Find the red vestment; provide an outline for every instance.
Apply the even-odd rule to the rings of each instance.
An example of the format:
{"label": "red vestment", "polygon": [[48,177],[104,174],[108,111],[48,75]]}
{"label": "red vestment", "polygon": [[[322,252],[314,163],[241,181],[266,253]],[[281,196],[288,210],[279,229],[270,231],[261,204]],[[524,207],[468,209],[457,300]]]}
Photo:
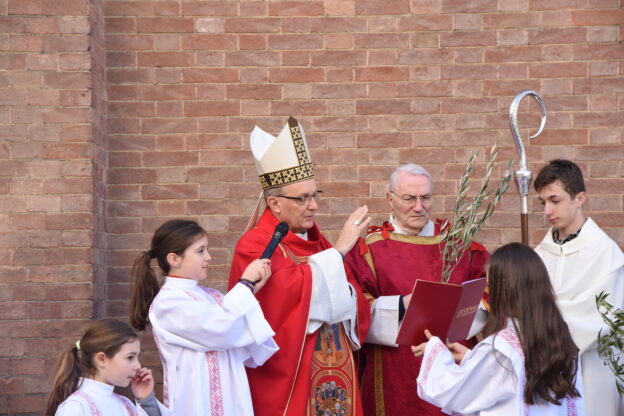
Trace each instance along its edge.
{"label": "red vestment", "polygon": [[[315,224],[307,233],[308,241],[289,231],[271,257],[272,275],[265,286],[256,295],[266,319],[276,333],[274,338],[280,349],[263,366],[247,371],[256,416],[303,416],[308,414],[316,416],[317,411],[309,411],[317,400],[347,409],[347,415],[362,416],[361,402],[354,358],[342,325],[324,325],[312,334],[306,334],[311,301],[312,275],[307,257],[330,248],[331,244],[326,240]],[[230,287],[237,283],[248,263],[259,257],[269,242],[279,221],[267,208],[256,226],[243,235],[236,247],[229,282]],[[347,278],[356,290],[358,304],[357,327],[360,343],[364,340],[370,321],[369,305],[349,270],[345,267]],[[326,373],[320,364],[324,359],[333,364],[332,370]]]}
{"label": "red vestment", "polygon": [[[441,277],[442,263],[439,240],[440,224],[436,223],[433,237],[416,236],[394,233],[391,225],[385,222],[383,227],[370,227],[366,240],[362,239],[346,256],[345,261],[352,270],[365,293],[375,299],[381,296],[405,295],[411,293],[416,279],[440,281]],[[438,408],[420,399],[416,392],[416,379],[420,371],[421,358],[415,358],[409,346],[392,347],[365,343],[361,351],[363,356],[362,398],[366,416],[425,415],[443,415]],[[484,266],[489,256],[484,246],[473,242],[468,251],[464,253],[452,274],[449,283],[458,283],[480,277],[484,275]]]}

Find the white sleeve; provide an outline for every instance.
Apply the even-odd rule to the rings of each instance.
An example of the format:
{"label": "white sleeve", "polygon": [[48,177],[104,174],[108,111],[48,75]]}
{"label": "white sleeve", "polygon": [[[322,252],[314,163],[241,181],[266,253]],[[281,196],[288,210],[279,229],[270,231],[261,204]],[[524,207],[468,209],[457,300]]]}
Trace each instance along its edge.
{"label": "white sleeve", "polygon": [[394,296],[380,296],[371,304],[371,324],[365,342],[387,346],[397,346],[395,341],[398,334],[399,324],[399,301],[400,295]]}
{"label": "white sleeve", "polygon": [[88,416],[91,414],[89,409],[84,407],[79,400],[66,400],[60,404],[55,413],[55,416]]}
{"label": "white sleeve", "polygon": [[188,295],[181,291],[173,289],[160,292],[153,303],[150,313],[150,321],[159,338],[168,344],[199,351],[218,351],[232,348],[263,344],[267,341],[272,341],[273,331],[265,319],[256,299],[248,288],[241,284],[237,284],[223,298],[223,305],[207,302],[193,300]]}
{"label": "white sleeve", "polygon": [[441,408],[464,414],[475,413],[490,408],[496,404],[514,397],[518,384],[511,361],[500,353],[497,357],[493,352],[491,344],[480,344],[465,355],[460,365],[456,365],[451,353],[438,337],[434,337],[427,343],[417,382],[417,390],[420,398]]}
{"label": "white sleeve", "polygon": [[356,296],[348,284],[342,257],[336,249],[331,248],[308,257],[308,263],[311,269],[312,277],[312,289],[310,311],[307,330],[308,334],[314,333],[325,322],[332,324],[344,321],[352,321],[351,326],[355,329],[356,310],[355,306]]}

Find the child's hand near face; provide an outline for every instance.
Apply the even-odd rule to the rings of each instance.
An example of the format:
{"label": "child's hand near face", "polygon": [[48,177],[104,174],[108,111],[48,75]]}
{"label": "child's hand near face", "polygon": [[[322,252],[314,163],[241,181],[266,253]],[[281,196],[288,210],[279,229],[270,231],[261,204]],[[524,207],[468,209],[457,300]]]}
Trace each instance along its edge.
{"label": "child's hand near face", "polygon": [[154,382],[151,370],[146,368],[141,368],[137,370],[135,377],[131,380],[131,389],[135,397],[139,399],[143,399],[150,395],[154,388]]}
{"label": "child's hand near face", "polygon": [[264,286],[271,275],[271,261],[268,259],[256,259],[248,265],[243,274],[241,278],[256,282],[254,289],[254,293],[256,293]]}

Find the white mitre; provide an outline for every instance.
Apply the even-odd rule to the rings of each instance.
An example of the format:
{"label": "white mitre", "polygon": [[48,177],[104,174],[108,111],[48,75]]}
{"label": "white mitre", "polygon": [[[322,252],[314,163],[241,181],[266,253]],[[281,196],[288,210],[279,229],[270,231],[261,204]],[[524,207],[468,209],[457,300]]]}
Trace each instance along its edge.
{"label": "white mitre", "polygon": [[267,133],[257,126],[255,126],[250,136],[250,145],[261,184],[263,190],[274,188],[301,181],[314,177],[311,161],[303,128],[294,118],[290,117],[287,123],[277,137]]}

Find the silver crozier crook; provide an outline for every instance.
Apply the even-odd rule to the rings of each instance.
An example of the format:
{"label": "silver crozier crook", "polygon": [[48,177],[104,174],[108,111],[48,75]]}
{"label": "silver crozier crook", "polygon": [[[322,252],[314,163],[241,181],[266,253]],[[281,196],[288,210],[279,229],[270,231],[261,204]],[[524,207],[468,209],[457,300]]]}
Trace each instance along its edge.
{"label": "silver crozier crook", "polygon": [[527,163],[524,145],[522,141],[518,124],[518,110],[521,100],[526,96],[531,96],[537,101],[540,106],[541,112],[541,123],[538,131],[533,135],[528,138],[532,139],[536,138],[543,130],[547,116],[545,105],[541,97],[534,90],[523,90],[515,96],[510,106],[509,114],[510,126],[515,145],[519,155],[519,168],[515,173],[515,181],[521,200],[521,236],[523,244],[529,244],[528,239],[528,195],[533,173],[527,167]]}

